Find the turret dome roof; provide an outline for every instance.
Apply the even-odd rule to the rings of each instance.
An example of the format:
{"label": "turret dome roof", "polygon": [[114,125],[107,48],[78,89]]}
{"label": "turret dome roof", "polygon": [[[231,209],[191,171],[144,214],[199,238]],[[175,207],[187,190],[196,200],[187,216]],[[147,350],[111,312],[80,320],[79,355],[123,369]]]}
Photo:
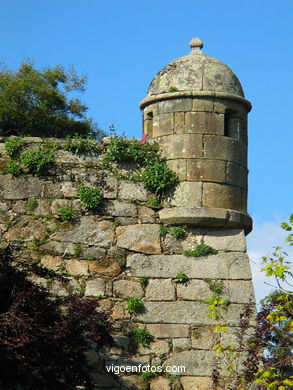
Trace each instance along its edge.
{"label": "turret dome roof", "polygon": [[194,92],[221,93],[236,95],[240,97],[244,97],[244,93],[241,85],[238,79],[232,70],[222,62],[203,53],[201,49],[203,45],[202,41],[198,38],[193,38],[190,43],[191,51],[189,54],[174,60],[161,70],[153,79],[149,87],[147,97],[164,93],[190,91]]}

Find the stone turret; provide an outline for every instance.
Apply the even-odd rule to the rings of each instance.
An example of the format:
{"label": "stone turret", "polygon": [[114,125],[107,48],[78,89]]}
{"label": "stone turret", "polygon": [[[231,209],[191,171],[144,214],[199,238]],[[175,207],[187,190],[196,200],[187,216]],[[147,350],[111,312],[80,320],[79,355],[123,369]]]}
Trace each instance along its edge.
{"label": "stone turret", "polygon": [[251,229],[252,221],[246,214],[247,206],[247,115],[251,108],[250,102],[246,100],[240,82],[230,68],[220,61],[203,53],[203,42],[198,38],[193,38],[190,44],[191,50],[189,54],[174,60],[159,72],[151,82],[146,98],[140,104],[143,115],[143,132],[161,145],[162,154],[167,160],[170,167],[177,172],[181,182],[171,198],[169,205],[178,207],[161,210],[161,222],[170,223],[179,222],[201,226],[216,226],[244,228],[247,234]]}

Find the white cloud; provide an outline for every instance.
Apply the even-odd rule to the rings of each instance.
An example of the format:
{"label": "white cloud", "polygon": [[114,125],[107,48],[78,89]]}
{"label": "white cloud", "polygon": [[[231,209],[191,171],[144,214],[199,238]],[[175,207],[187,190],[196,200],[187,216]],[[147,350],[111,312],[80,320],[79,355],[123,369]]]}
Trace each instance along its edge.
{"label": "white cloud", "polygon": [[247,236],[247,240],[248,254],[250,259],[253,281],[256,298],[257,303],[275,288],[264,283],[268,283],[276,287],[275,279],[265,277],[261,271],[260,273],[262,258],[262,256],[270,255],[273,251],[275,246],[282,246],[284,250],[288,253],[288,260],[293,258],[293,248],[284,243],[284,239],[289,234],[280,227],[280,223],[284,220],[275,220],[277,221],[263,222],[254,221],[253,231]]}

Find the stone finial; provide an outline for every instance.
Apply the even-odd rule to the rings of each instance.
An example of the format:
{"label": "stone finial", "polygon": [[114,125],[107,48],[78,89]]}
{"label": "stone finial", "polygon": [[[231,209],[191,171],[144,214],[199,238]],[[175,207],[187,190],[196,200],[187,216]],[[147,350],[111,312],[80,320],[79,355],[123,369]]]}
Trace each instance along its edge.
{"label": "stone finial", "polygon": [[192,38],[192,40],[190,42],[190,46],[192,50],[192,52],[200,52],[200,50],[203,46],[203,43],[200,38],[196,37],[197,38]]}

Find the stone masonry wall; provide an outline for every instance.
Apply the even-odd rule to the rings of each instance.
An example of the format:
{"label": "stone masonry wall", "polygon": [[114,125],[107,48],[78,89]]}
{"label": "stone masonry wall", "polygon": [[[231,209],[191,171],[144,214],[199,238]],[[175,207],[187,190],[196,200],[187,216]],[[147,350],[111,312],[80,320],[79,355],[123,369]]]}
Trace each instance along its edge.
{"label": "stone masonry wall", "polygon": [[[74,293],[99,300],[101,309],[108,312],[114,324],[114,337],[116,346],[105,352],[102,357],[89,352],[88,357],[97,385],[96,389],[145,389],[158,390],[163,389],[206,390],[211,388],[211,373],[214,354],[213,347],[218,340],[213,331],[213,321],[208,315],[207,306],[201,300],[212,296],[205,278],[224,280],[223,296],[231,301],[225,318],[230,331],[225,335],[226,341],[233,342],[233,330],[237,325],[244,306],[253,296],[251,277],[244,232],[238,229],[188,227],[184,239],[178,240],[168,231],[163,237],[160,233],[159,207],[151,206],[149,200],[152,195],[147,192],[141,183],[118,179],[109,171],[100,169],[101,156],[106,145],[101,142],[99,154],[79,157],[62,149],[62,141],[55,141],[60,147],[56,155],[55,164],[49,175],[41,177],[26,175],[15,177],[5,174],[0,175],[0,214],[1,248],[11,244],[18,248],[17,256],[29,262],[36,262],[46,268],[67,276],[68,283],[30,275],[34,282],[47,288],[54,294],[64,296]],[[176,379],[160,375],[145,382],[139,374],[116,376],[99,372],[102,361],[119,366],[145,364],[161,364],[165,366],[185,366],[186,371],[179,373],[180,377]],[[104,203],[96,213],[87,212],[83,209],[77,193],[77,186],[81,183],[98,187],[103,191]],[[218,250],[218,254],[201,257],[187,257],[182,254],[184,250],[193,248],[202,241]],[[154,338],[149,347],[134,346],[132,332],[137,328],[146,328]],[[126,300],[129,296],[141,298],[145,308],[142,315],[128,314]],[[75,210],[77,217],[75,222],[61,222],[57,213],[60,206],[68,206]],[[175,283],[175,276],[181,272],[185,273],[191,281],[185,284]],[[7,161],[2,139],[0,165],[3,170]],[[25,141],[32,148],[42,140],[30,138]],[[29,199],[35,199],[37,203],[33,211],[29,206]],[[142,287],[142,278],[147,278],[147,286]]]}

